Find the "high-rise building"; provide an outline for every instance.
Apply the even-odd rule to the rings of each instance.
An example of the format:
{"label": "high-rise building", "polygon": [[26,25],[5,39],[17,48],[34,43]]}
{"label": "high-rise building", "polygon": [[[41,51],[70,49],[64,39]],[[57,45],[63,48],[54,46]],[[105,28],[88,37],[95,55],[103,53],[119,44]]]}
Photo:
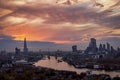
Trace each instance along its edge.
{"label": "high-rise building", "polygon": [[103,51],[107,50],[106,49],[106,45],[104,43],[103,45]]}
{"label": "high-rise building", "polygon": [[89,44],[89,48],[90,47],[96,48],[97,44],[96,46],[96,39],[92,38],[91,39],[91,40]]}
{"label": "high-rise building", "polygon": [[24,47],[23,51],[24,53],[28,53],[27,42],[25,37],[24,40]]}
{"label": "high-rise building", "polygon": [[77,47],[78,46],[74,45],[72,47],[72,52],[77,52]]}
{"label": "high-rise building", "polygon": [[98,50],[96,43],[96,39],[92,38],[91,39],[89,45],[85,51],[85,53],[88,53],[93,54],[97,52]]}
{"label": "high-rise building", "polygon": [[118,46],[117,51],[120,52],[120,48]]}
{"label": "high-rise building", "polygon": [[20,54],[20,48],[19,50],[16,46],[15,51],[16,56],[17,55]]}
{"label": "high-rise building", "polygon": [[110,52],[110,49],[111,47],[109,43],[107,43],[107,51]]}
{"label": "high-rise building", "polygon": [[112,54],[115,53],[115,48],[114,50],[113,46],[111,46],[111,52]]}
{"label": "high-rise building", "polygon": [[99,46],[99,51],[102,51],[103,48],[101,43]]}

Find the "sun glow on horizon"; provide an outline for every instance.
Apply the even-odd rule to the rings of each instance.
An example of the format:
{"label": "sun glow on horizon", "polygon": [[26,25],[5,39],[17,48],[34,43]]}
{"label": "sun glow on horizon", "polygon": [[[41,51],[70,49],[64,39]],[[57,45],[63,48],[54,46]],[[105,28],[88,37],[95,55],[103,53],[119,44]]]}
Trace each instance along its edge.
{"label": "sun glow on horizon", "polygon": [[[61,3],[61,1],[65,2],[69,0],[59,0],[57,1],[60,1],[60,4],[56,2],[57,0],[13,0],[15,1],[9,0],[1,0],[0,5],[0,34],[2,38],[2,39],[7,38],[3,36],[4,34],[8,38],[16,40],[22,40],[26,37],[28,41],[44,41],[64,44],[75,43],[83,43],[87,41],[92,37],[97,38],[95,39],[101,40],[105,38],[120,38],[120,27],[119,29],[120,23],[120,8],[119,10],[120,4],[120,0],[97,0],[97,2],[92,2],[96,0],[80,0],[74,5],[62,6],[67,4],[65,3]],[[77,1],[77,0],[70,0],[71,1]]]}

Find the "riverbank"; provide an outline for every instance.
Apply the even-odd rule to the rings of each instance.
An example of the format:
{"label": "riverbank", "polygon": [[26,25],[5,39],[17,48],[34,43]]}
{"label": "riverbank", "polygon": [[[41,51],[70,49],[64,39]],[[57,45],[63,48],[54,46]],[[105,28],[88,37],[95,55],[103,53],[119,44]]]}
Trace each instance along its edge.
{"label": "riverbank", "polygon": [[[41,60],[40,60],[34,64],[35,66],[40,67],[45,67],[57,70],[62,70],[69,71],[73,71],[77,73],[78,74],[83,73],[81,72],[85,72],[92,69],[82,68],[75,68],[74,66],[70,65],[66,62],[62,61],[63,62],[58,62],[59,59],[61,59],[61,57],[58,57],[57,59],[53,56],[51,56],[49,60],[47,57]],[[120,72],[112,71],[108,72],[110,71],[98,70],[92,70],[93,75],[94,74],[99,74],[97,75],[102,74],[106,74],[111,76],[112,77],[116,77],[114,76],[119,75],[120,77]]]}
{"label": "riverbank", "polygon": [[85,56],[77,55],[79,54],[74,55],[68,54],[70,55],[65,56],[61,59],[64,59],[62,60],[68,63],[70,65],[74,66],[76,68],[80,68],[78,69],[85,68],[98,70],[113,71],[120,71],[120,59],[114,59],[114,60],[109,58],[105,59],[98,59],[86,58]]}

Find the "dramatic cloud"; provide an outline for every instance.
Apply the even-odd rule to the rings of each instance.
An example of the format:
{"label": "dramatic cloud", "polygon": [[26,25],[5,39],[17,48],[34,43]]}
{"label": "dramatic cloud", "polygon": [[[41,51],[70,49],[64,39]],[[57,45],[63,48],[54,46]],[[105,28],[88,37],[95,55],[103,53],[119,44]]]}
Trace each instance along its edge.
{"label": "dramatic cloud", "polygon": [[42,41],[58,43],[71,44],[85,43],[90,39],[88,38],[94,37],[99,41],[106,38],[120,38],[120,0],[71,0],[71,4],[65,4],[67,0],[0,0],[0,39],[11,40],[23,40],[25,36],[30,41]]}
{"label": "dramatic cloud", "polygon": [[0,40],[13,40],[15,38],[10,36],[5,35],[0,35]]}

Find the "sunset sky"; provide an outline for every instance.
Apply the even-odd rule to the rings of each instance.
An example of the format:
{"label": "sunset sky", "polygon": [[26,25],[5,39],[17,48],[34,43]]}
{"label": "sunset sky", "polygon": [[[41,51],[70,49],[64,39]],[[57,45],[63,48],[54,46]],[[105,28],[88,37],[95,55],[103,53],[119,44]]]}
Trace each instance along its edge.
{"label": "sunset sky", "polygon": [[[0,50],[1,50],[5,49],[6,45],[9,48],[8,46],[12,45],[15,45],[11,48],[14,49],[14,46],[18,46],[18,47],[22,48],[22,44],[19,43],[22,40],[26,37],[28,41],[32,42],[34,45],[30,45],[32,50],[37,47],[43,48],[44,47],[40,45],[45,43],[44,49],[47,48],[51,47],[51,43],[52,45],[54,50],[58,48],[63,49],[69,50],[71,46],[71,45],[75,44],[79,46],[79,48],[83,49],[88,46],[89,39],[93,37],[97,39],[98,43],[102,43],[108,42],[115,47],[120,46],[120,0],[70,0],[71,4],[67,4],[67,0],[0,0]],[[35,46],[34,42],[35,44],[36,42],[37,46]],[[37,43],[41,43],[38,46],[38,44]],[[6,42],[10,43],[9,45]],[[20,45],[17,45],[18,42]],[[11,43],[13,42],[15,43],[13,44]]]}

